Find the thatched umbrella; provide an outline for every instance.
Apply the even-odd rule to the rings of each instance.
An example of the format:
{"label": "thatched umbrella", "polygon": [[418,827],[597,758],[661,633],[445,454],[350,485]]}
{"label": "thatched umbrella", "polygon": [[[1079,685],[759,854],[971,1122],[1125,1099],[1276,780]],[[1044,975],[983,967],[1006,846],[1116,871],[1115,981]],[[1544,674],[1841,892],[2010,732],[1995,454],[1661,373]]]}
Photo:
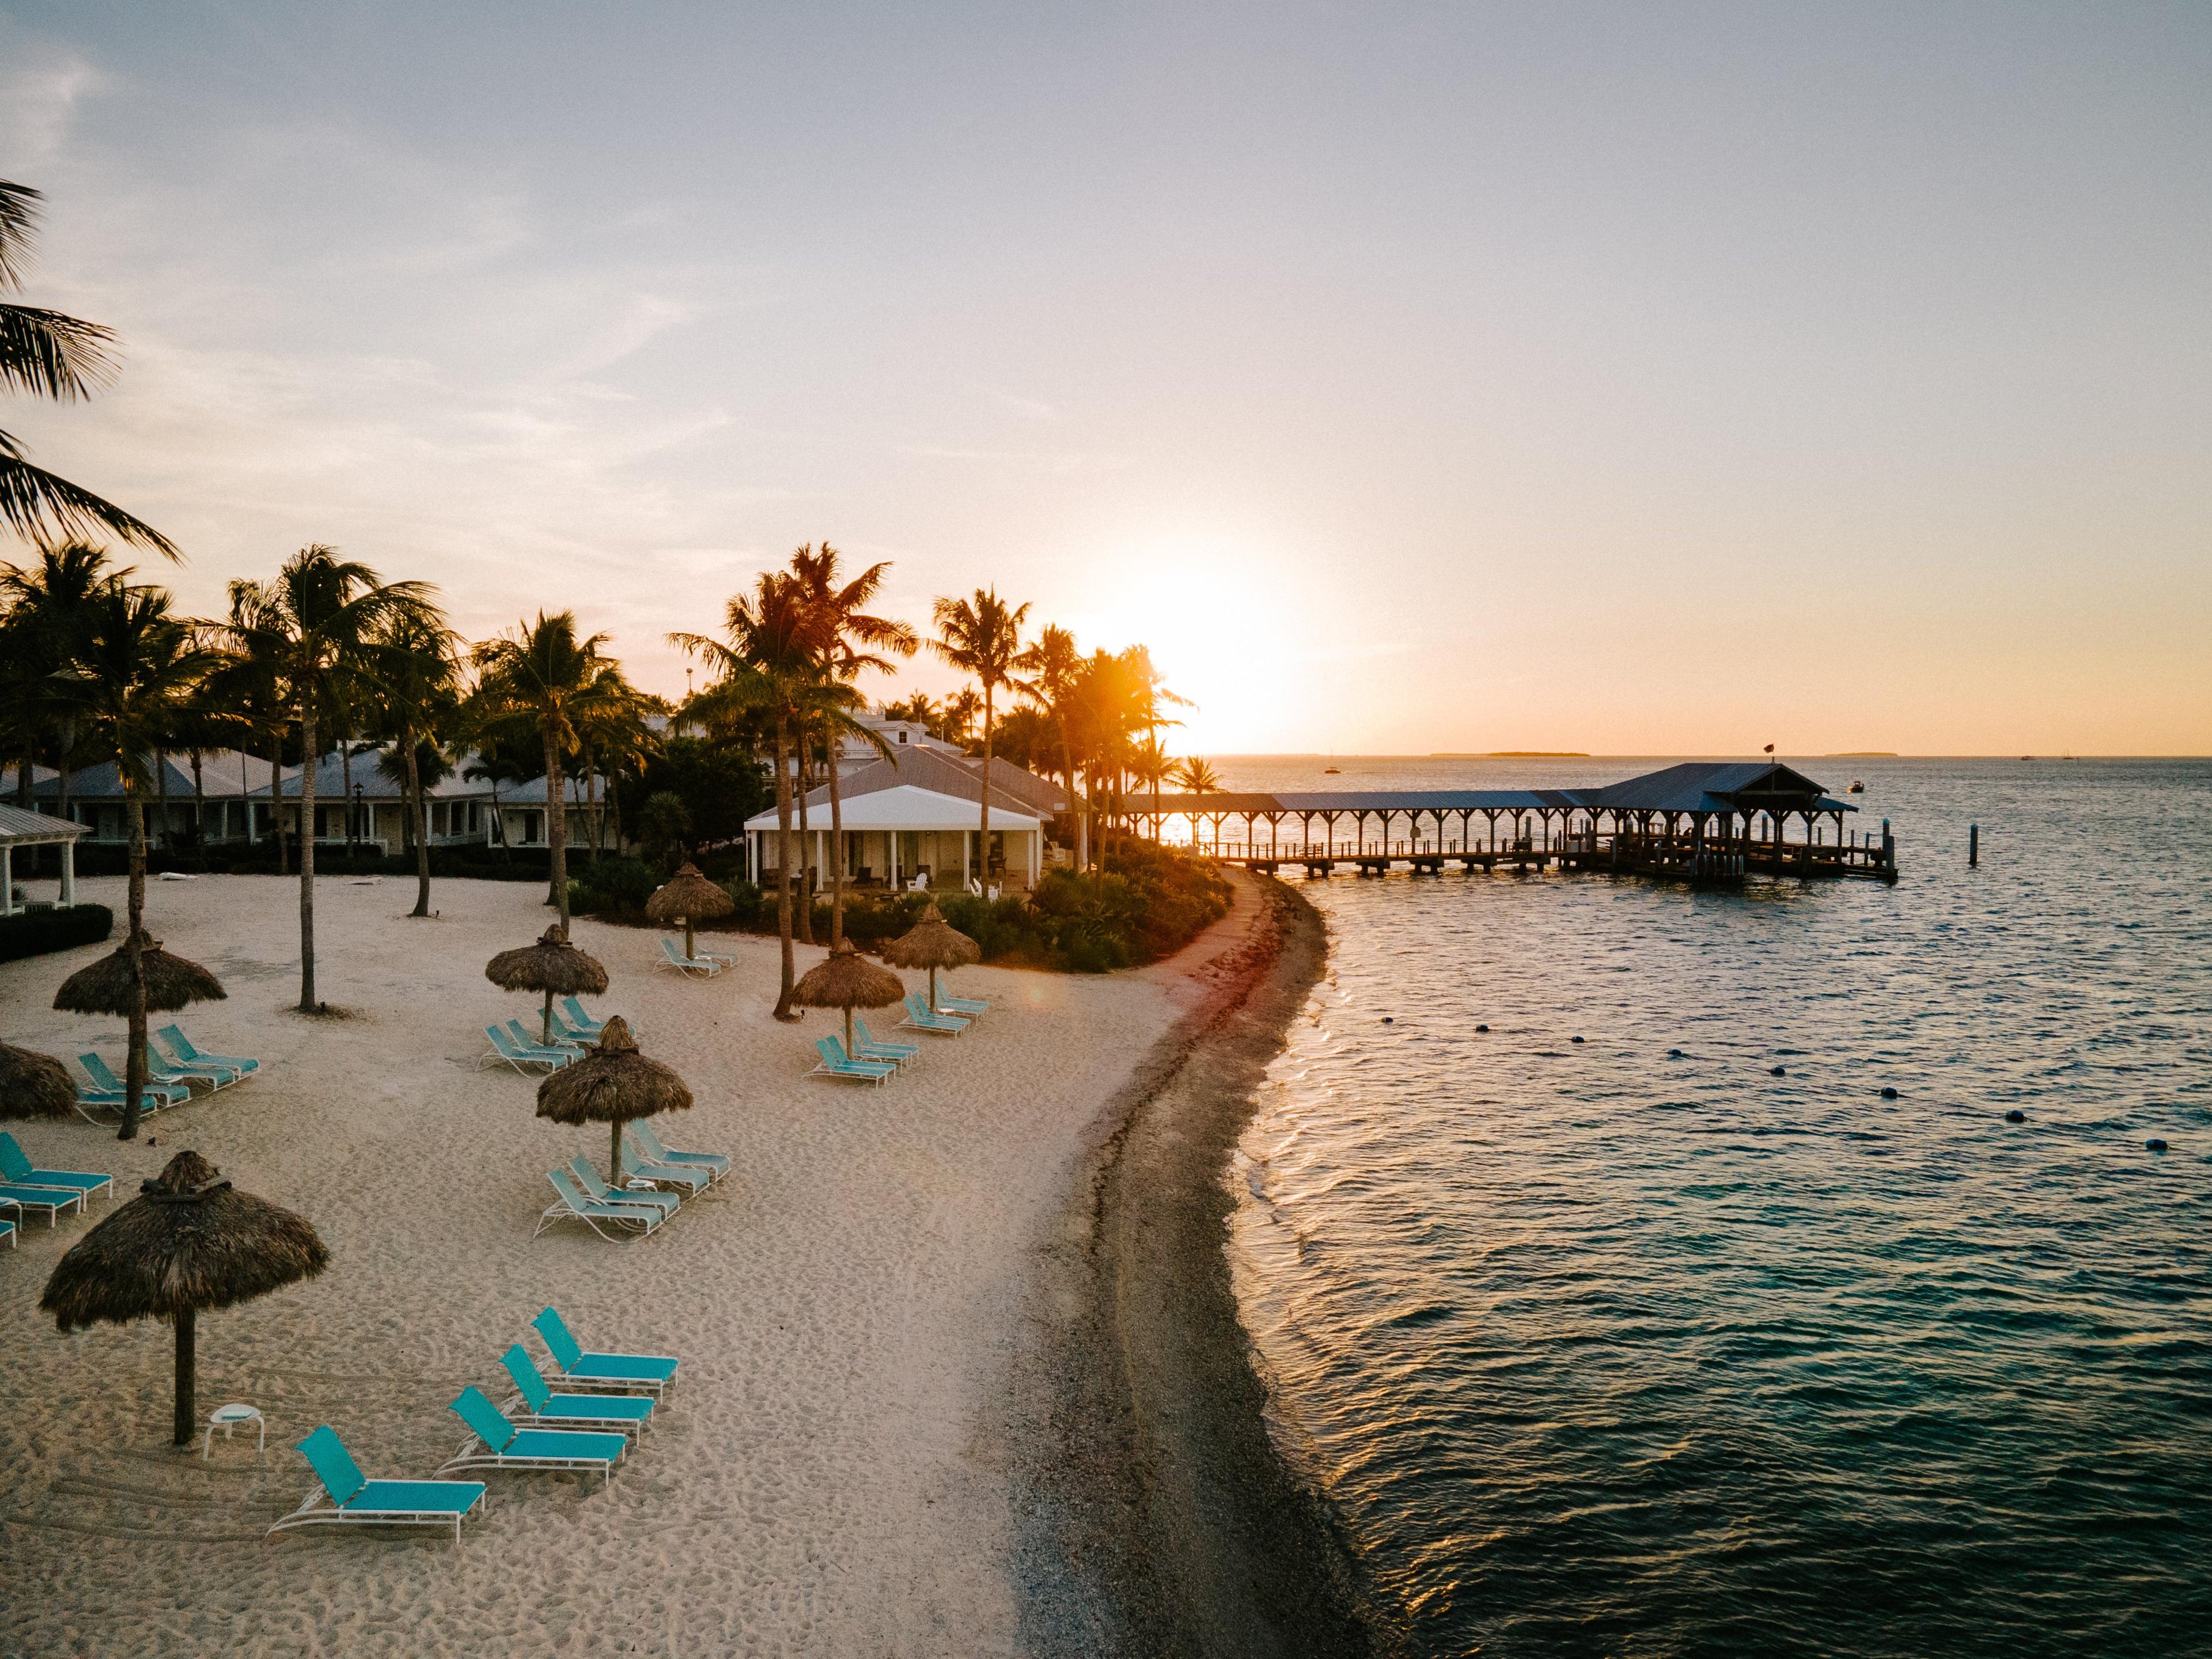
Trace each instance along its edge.
{"label": "thatched umbrella", "polygon": [[603,994],[610,983],[604,965],[568,941],[564,929],[557,923],[550,925],[537,944],[498,953],[486,965],[485,976],[502,989],[544,992],[543,1042],[552,1043],[551,1013],[554,995]]}
{"label": "thatched umbrella", "polygon": [[623,1182],[620,1155],[622,1127],[628,1121],[667,1111],[690,1109],[694,1103],[690,1090],[672,1067],[641,1054],[624,1018],[616,1015],[606,1022],[599,1039],[582,1059],[546,1077],[538,1085],[537,1115],[565,1124],[605,1121],[611,1126],[608,1184],[619,1188]]}
{"label": "thatched umbrella", "polygon": [[647,899],[645,908],[648,919],[665,927],[681,920],[684,927],[686,957],[696,957],[696,925],[698,921],[717,919],[734,913],[735,904],[725,889],[706,878],[688,861]]}
{"label": "thatched umbrella", "polygon": [[884,960],[897,967],[930,970],[929,1005],[933,1012],[937,1008],[937,969],[975,963],[981,960],[981,947],[975,940],[953,928],[944,918],[933,901],[927,906],[920,921],[910,931],[883,946]]}
{"label": "thatched umbrella", "polygon": [[74,1109],[77,1090],[62,1062],[44,1054],[0,1043],[0,1118],[60,1118],[68,1116]]}
{"label": "thatched umbrella", "polygon": [[172,1320],[176,1334],[173,1443],[187,1445],[194,1432],[195,1315],[201,1309],[221,1309],[320,1273],[329,1262],[329,1253],[309,1221],[259,1198],[237,1191],[198,1153],[185,1150],[173,1158],[159,1176],[142,1182],[141,1194],[101,1220],[64,1255],[47,1284],[40,1304],[64,1332],[103,1322],[122,1323],[149,1316]]}
{"label": "thatched umbrella", "polygon": [[896,1003],[904,994],[904,986],[896,975],[860,955],[852,939],[841,940],[823,961],[799,979],[793,988],[793,1000],[804,1006],[839,1008],[843,1010],[846,1051],[850,1056],[854,1042],[853,1011],[855,1007],[877,1008]]}
{"label": "thatched umbrella", "polygon": [[[130,1021],[130,1057],[126,1064],[125,1089],[137,1090],[147,1074],[147,1013],[178,1011],[198,1000],[226,1000],[227,993],[213,974],[201,965],[168,952],[142,929],[137,937],[145,992],[143,1006],[134,1002],[130,940],[65,979],[54,998],[53,1007],[61,1011],[123,1016]],[[125,1103],[125,1138],[135,1133],[130,1104]]]}

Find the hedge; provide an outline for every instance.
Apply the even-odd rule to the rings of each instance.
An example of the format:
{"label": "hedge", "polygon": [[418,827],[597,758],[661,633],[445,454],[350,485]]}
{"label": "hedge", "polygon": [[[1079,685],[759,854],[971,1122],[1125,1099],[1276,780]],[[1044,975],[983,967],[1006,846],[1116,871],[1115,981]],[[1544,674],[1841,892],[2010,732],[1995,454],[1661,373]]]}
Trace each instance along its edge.
{"label": "hedge", "polygon": [[105,941],[112,933],[113,915],[107,906],[86,903],[67,908],[31,909],[0,918],[0,961],[21,959]]}

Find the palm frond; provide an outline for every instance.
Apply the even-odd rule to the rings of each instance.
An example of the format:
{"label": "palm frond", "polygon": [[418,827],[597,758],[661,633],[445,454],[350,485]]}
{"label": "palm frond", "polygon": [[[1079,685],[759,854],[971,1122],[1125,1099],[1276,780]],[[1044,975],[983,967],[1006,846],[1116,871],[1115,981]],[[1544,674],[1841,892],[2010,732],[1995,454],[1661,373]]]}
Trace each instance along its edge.
{"label": "palm frond", "polygon": [[20,288],[27,270],[42,193],[33,187],[0,179],[0,287]]}
{"label": "palm frond", "polygon": [[173,560],[182,560],[179,550],[158,531],[109,501],[28,462],[9,435],[0,431],[0,520],[35,545],[45,547],[64,542],[91,539],[104,533],[156,552]]}
{"label": "palm frond", "polygon": [[106,349],[114,337],[107,328],[54,311],[0,303],[0,386],[64,403],[81,399],[112,378],[117,364]]}

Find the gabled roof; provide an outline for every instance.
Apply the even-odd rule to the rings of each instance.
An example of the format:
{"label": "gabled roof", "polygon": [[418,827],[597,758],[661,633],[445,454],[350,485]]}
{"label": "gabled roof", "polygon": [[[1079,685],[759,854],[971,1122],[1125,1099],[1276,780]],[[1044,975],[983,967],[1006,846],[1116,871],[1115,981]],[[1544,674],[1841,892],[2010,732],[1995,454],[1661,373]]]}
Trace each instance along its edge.
{"label": "gabled roof", "polygon": [[[893,830],[906,831],[974,831],[979,825],[978,803],[911,784],[871,791],[857,798],[844,798],[841,804],[842,827],[847,832]],[[1035,830],[1042,821],[1037,816],[994,800],[993,829],[1019,831]],[[829,811],[809,806],[808,834],[826,831],[831,824]],[[777,826],[776,814],[771,809],[746,822],[746,830],[774,832]]]}
{"label": "gabled roof", "polygon": [[1779,762],[1753,763],[1685,763],[1599,789],[1575,792],[1581,804],[1597,810],[1705,813],[1760,810],[1772,804],[1786,811],[1856,811],[1848,803],[1828,797],[1819,783]]}
{"label": "gabled roof", "polygon": [[1209,817],[1381,812],[1520,812],[1549,811],[1605,811],[1707,813],[1747,812],[1775,808],[1785,811],[1848,811],[1856,808],[1826,794],[1818,783],[1784,764],[1765,763],[1687,763],[1601,788],[1330,792],[1261,793],[1162,794],[1157,800],[1142,791],[1122,798],[1125,813]]}
{"label": "gabled roof", "polygon": [[[859,797],[876,791],[909,787],[980,804],[983,795],[981,761],[945,754],[932,749],[912,749],[898,751],[895,762],[881,760],[840,777],[840,795],[848,806]],[[991,805],[994,812],[1006,811],[1032,818],[1062,810],[1063,791],[1006,762],[994,760],[992,774]],[[829,792],[825,784],[805,796],[810,830],[818,811],[827,822]]]}

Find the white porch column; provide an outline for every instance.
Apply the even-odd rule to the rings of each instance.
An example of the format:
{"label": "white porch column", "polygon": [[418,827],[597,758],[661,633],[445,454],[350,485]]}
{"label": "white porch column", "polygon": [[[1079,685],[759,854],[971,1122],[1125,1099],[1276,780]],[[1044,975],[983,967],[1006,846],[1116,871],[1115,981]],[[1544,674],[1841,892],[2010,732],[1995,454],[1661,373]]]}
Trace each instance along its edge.
{"label": "white porch column", "polygon": [[963,890],[973,876],[975,830],[963,830],[963,871],[960,881]]}
{"label": "white porch column", "polygon": [[12,867],[12,844],[0,842],[0,916],[12,915],[15,909],[13,894]]}
{"label": "white porch column", "polygon": [[74,853],[75,837],[70,837],[61,842],[61,902],[65,906],[74,905],[76,902],[74,865]]}

